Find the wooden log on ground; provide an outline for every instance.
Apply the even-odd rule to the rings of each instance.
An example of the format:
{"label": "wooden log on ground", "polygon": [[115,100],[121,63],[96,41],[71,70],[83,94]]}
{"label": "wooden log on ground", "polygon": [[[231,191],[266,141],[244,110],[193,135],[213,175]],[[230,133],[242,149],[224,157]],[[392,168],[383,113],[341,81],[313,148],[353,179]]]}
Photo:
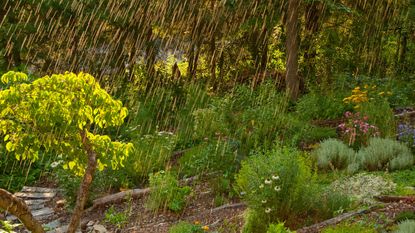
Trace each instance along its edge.
{"label": "wooden log on ground", "polygon": [[124,201],[128,198],[137,198],[142,196],[150,192],[150,188],[146,188],[144,189],[136,189],[124,191],[120,192],[97,199],[93,201],[93,206],[88,209],[89,211],[92,207],[94,209],[100,206],[104,206],[105,205],[119,203]]}
{"label": "wooden log on ground", "polygon": [[402,202],[400,201],[407,202],[415,202],[415,196],[391,196],[383,195],[381,196],[375,196],[374,198],[379,201],[382,202],[386,203],[397,202]]}
{"label": "wooden log on ground", "polygon": [[295,232],[300,233],[316,233],[320,232],[323,228],[330,226],[335,225],[343,221],[352,217],[368,213],[378,208],[380,208],[380,206],[373,206],[371,207],[363,210],[359,210],[351,212],[345,213],[335,217],[313,225],[299,229]]}
{"label": "wooden log on ground", "polygon": [[[98,207],[122,202],[128,199],[129,198],[134,198],[132,199],[138,198],[147,194],[150,192],[150,188],[145,188],[143,189],[136,189],[128,190],[120,192],[99,198],[93,201],[93,206],[89,208],[86,210],[87,212],[92,210]],[[183,180],[179,183],[187,184],[185,183],[190,183],[200,178],[200,176],[195,176]]]}
{"label": "wooden log on ground", "polygon": [[210,210],[207,212],[212,213],[214,213],[218,211],[224,210],[225,209],[229,209],[246,207],[246,204],[244,203],[234,203],[232,204],[226,204]]}

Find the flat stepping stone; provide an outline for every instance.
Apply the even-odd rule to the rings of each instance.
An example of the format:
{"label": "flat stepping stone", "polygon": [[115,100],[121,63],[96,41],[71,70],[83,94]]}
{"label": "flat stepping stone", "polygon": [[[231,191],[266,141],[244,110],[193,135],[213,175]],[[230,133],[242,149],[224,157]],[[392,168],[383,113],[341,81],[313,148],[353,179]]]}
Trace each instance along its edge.
{"label": "flat stepping stone", "polygon": [[40,199],[33,199],[29,200],[24,200],[24,201],[28,206],[35,205],[46,204],[44,203],[48,202],[48,200]]}
{"label": "flat stepping stone", "polygon": [[25,192],[40,193],[55,193],[59,190],[51,188],[34,187],[24,186],[21,191],[21,192]]}
{"label": "flat stepping stone", "polygon": [[[34,218],[40,221],[46,219],[50,217],[54,214],[54,210],[50,208],[46,207],[47,208],[39,209],[41,210],[32,211],[32,216],[33,214]],[[18,219],[15,216],[11,215],[10,215],[6,217],[8,221],[13,221]]]}
{"label": "flat stepping stone", "polygon": [[[61,190],[50,188],[34,187],[24,186],[21,191],[14,194],[15,196],[20,198],[26,203],[30,210],[34,218],[39,221],[44,221],[56,218],[54,217],[55,213],[52,208],[46,207],[46,203],[52,200],[57,194]],[[55,229],[61,226],[60,221],[56,220],[49,223],[50,224],[49,229]],[[12,215],[7,215],[6,218],[9,221],[15,221],[18,219]]]}
{"label": "flat stepping stone", "polygon": [[28,206],[31,211],[32,212],[36,210],[39,210],[45,208],[45,204],[34,204],[32,205],[28,205]]}
{"label": "flat stepping stone", "polygon": [[37,193],[29,193],[23,192],[19,192],[14,194],[15,196],[20,198],[35,199],[50,199],[56,196],[56,192]]}

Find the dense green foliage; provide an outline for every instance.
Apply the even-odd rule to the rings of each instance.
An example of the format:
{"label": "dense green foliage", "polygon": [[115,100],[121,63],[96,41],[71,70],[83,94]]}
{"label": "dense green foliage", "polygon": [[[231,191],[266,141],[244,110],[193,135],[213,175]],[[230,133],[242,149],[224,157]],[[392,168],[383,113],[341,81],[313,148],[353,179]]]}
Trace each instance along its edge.
{"label": "dense green foliage", "polygon": [[179,212],[185,207],[186,203],[186,198],[191,192],[191,188],[188,186],[181,187],[177,179],[174,175],[169,172],[160,171],[154,174],[150,174],[149,180],[150,184],[151,192],[148,198],[147,203],[148,208],[155,211],[159,209],[169,209],[175,212]]}

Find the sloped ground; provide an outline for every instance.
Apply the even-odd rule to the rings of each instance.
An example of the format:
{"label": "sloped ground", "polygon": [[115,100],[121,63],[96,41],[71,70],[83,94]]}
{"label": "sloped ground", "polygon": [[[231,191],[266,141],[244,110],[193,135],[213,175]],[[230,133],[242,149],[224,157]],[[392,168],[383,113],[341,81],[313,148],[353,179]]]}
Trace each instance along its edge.
{"label": "sloped ground", "polygon": [[[105,212],[106,208],[102,208],[84,216],[83,221],[99,221],[106,226],[109,231],[114,232],[126,232],[147,233],[151,232],[158,233],[167,232],[172,225],[181,221],[187,221],[191,223],[198,222],[203,226],[207,226],[211,229],[230,228],[241,229],[243,222],[243,213],[246,207],[237,203],[237,199],[220,207],[214,205],[214,196],[211,189],[205,183],[201,183],[193,187],[193,195],[188,199],[188,204],[182,213],[174,213],[167,211],[154,212],[145,208],[145,197],[125,202],[125,203],[116,205],[115,209],[120,212],[125,211],[129,216],[128,223],[123,226],[119,229],[109,224],[105,224]],[[223,232],[232,232],[225,229]]]}

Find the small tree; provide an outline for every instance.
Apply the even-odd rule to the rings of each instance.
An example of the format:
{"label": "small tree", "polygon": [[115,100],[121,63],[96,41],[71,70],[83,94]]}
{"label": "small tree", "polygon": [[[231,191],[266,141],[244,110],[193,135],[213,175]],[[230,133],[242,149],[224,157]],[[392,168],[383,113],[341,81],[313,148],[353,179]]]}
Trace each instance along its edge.
{"label": "small tree", "polygon": [[84,73],[68,73],[42,77],[29,83],[27,74],[17,72],[8,72],[2,76],[1,81],[6,84],[6,89],[0,92],[0,135],[6,146],[7,151],[13,153],[17,160],[29,160],[34,161],[39,158],[39,151],[52,151],[56,154],[62,155],[65,162],[63,166],[79,175],[83,175],[83,180],[80,186],[74,212],[67,232],[75,232],[79,224],[90,186],[97,168],[101,170],[108,166],[116,169],[123,166],[123,162],[132,148],[132,144],[112,141],[109,136],[95,134],[95,129],[121,125],[127,115],[127,109],[123,107],[121,101],[116,101],[104,90],[100,86],[91,75]]}

